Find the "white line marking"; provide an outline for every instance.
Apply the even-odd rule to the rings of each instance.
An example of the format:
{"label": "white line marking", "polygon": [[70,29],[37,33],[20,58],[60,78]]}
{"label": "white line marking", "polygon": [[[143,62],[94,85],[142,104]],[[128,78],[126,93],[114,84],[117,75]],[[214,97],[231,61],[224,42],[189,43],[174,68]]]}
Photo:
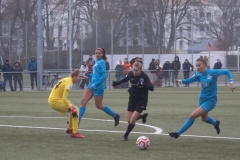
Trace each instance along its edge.
{"label": "white line marking", "polygon": [[[0,118],[35,118],[48,119],[46,118],[53,119],[68,119],[64,117],[42,117],[26,116],[0,116]],[[135,123],[138,125],[139,125],[155,129],[155,132],[153,133],[149,133],[152,134],[160,134],[162,133],[162,129],[158,127],[153,126],[145,124]],[[113,122],[113,120],[99,119],[83,118],[84,119],[96,121],[102,121]],[[126,123],[128,122],[122,121],[118,121],[122,123]],[[97,130],[95,131],[99,131],[101,130]],[[124,132],[125,134],[125,131],[121,131]],[[95,130],[90,130],[93,131]],[[141,133],[143,132],[138,132]],[[145,134],[147,134],[146,132]]]}
{"label": "white line marking", "polygon": [[[66,128],[59,128],[43,127],[27,126],[22,126],[6,125],[0,125],[0,127],[18,128],[20,128],[35,129],[39,129],[56,130],[66,130]],[[222,137],[206,136],[189,135],[182,135],[180,136],[187,137],[203,138],[218,139],[223,139],[236,140],[240,140],[240,138],[230,137]],[[101,132],[118,133],[125,133],[125,131],[119,131],[103,130],[95,130],[81,129],[77,129],[81,131],[97,132]],[[139,134],[145,134],[154,135],[169,136],[168,134],[160,134],[154,133],[138,132],[132,132],[130,133]]]}
{"label": "white line marking", "polygon": [[[66,128],[58,128],[44,127],[28,126],[24,126],[6,125],[0,125],[0,127],[18,128],[38,129],[58,130],[66,130]],[[157,127],[144,124],[140,124],[138,123],[136,124],[140,125],[156,129],[156,132],[152,133],[140,132],[130,132],[132,133],[139,134],[143,134],[156,135],[169,136],[169,134],[166,134],[162,133],[162,129]],[[232,137],[223,137],[207,136],[189,135],[181,135],[181,137],[190,137],[201,138],[218,139],[223,139],[236,140],[240,140],[240,138]],[[43,117],[25,116],[0,116],[0,118],[37,118],[48,119],[46,118],[55,119],[68,119],[64,117]],[[96,130],[82,129],[78,129],[81,131],[97,132],[101,132],[118,133],[125,133],[125,131],[120,131],[102,130]],[[114,121],[112,120],[98,119],[84,118],[83,119],[93,120],[104,121]],[[120,121],[120,122],[124,123],[128,123],[126,122]]]}
{"label": "white line marking", "polygon": [[[66,128],[58,128],[44,127],[28,126],[23,126],[7,125],[0,125],[0,127],[4,127],[15,128],[20,128],[35,129],[40,129],[55,130],[66,130]],[[82,129],[78,129],[79,131],[83,131],[98,132],[102,132],[117,133],[125,133],[125,131],[119,131],[103,130],[96,130]],[[130,133],[141,134],[157,134],[159,133],[154,133],[138,132],[132,132]]]}

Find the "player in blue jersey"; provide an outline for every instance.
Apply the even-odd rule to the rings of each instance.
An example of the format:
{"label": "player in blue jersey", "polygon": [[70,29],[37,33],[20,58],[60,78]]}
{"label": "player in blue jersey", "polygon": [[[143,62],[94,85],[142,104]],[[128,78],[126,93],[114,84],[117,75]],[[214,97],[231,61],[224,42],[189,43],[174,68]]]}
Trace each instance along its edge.
{"label": "player in blue jersey", "polygon": [[169,132],[169,135],[174,138],[177,138],[189,128],[190,128],[193,123],[194,123],[195,119],[201,116],[202,120],[203,121],[209,124],[212,124],[216,130],[218,135],[220,133],[220,129],[219,127],[220,121],[216,120],[215,120],[210,116],[207,114],[216,106],[217,100],[217,78],[222,75],[227,75],[228,78],[230,83],[230,88],[232,91],[236,88],[235,87],[233,83],[232,76],[229,70],[211,70],[207,68],[207,63],[204,59],[200,58],[199,57],[196,61],[196,66],[197,72],[191,77],[187,79],[181,80],[176,80],[180,83],[187,84],[192,83],[198,81],[202,86],[202,88],[199,97],[199,107],[194,111],[193,111],[188,119],[178,132]]}
{"label": "player in blue jersey", "polygon": [[90,99],[94,96],[96,108],[100,109],[114,118],[115,121],[114,126],[117,126],[119,123],[120,116],[111,110],[109,106],[103,105],[103,98],[105,87],[105,80],[107,77],[106,65],[105,61],[106,59],[105,50],[102,48],[97,48],[95,52],[96,60],[97,60],[93,67],[92,79],[90,84],[87,87],[84,93],[81,101],[81,105],[79,109],[79,122],[80,122],[85,112],[87,103],[88,103]]}

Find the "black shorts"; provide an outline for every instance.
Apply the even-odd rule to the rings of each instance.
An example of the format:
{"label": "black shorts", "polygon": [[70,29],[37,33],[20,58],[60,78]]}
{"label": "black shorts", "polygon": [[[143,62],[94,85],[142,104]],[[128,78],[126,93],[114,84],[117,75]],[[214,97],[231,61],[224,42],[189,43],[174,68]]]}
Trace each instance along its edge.
{"label": "black shorts", "polygon": [[145,99],[140,99],[140,100],[135,98],[129,97],[128,107],[128,111],[132,112],[137,111],[138,113],[142,113],[143,110],[146,110],[147,105],[148,101]]}

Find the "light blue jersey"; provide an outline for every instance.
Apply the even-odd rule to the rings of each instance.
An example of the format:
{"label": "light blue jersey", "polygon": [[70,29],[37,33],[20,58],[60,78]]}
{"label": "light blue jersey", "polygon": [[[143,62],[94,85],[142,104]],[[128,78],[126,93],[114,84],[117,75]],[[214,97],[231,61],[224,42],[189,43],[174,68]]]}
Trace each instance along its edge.
{"label": "light blue jersey", "polygon": [[107,77],[106,66],[106,64],[104,60],[102,59],[98,59],[100,60],[97,60],[93,67],[92,81],[91,82],[87,87],[87,89],[90,89],[90,87],[93,87],[94,91],[93,89],[93,94],[96,96],[102,96],[105,88],[105,81]]}
{"label": "light blue jersey", "polygon": [[198,72],[198,71],[191,77],[187,79],[182,80],[182,81],[183,84],[187,84],[192,83],[198,81],[202,86],[202,87],[199,98],[206,99],[217,97],[217,78],[222,75],[227,75],[229,82],[233,82],[232,77],[232,76],[229,70],[213,70],[207,69],[205,73]]}

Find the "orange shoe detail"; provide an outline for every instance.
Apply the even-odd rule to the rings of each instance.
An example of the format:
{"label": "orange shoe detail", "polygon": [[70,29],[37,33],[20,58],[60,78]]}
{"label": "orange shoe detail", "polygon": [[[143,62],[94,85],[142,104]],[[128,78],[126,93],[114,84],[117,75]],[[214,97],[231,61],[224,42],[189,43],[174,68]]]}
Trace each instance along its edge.
{"label": "orange shoe detail", "polygon": [[77,133],[73,134],[75,133],[72,133],[71,137],[76,138],[85,138],[85,136],[81,135],[78,131]]}

